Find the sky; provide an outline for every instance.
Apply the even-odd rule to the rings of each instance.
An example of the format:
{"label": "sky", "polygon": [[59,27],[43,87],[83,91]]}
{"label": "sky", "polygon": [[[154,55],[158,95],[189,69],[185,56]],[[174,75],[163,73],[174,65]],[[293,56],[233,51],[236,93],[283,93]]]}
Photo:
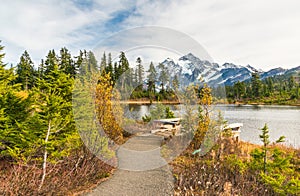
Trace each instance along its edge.
{"label": "sky", "polygon": [[[296,0],[213,0],[130,0],[63,0],[25,0],[2,0],[0,10],[0,24],[1,28],[0,35],[1,45],[5,46],[4,52],[7,54],[3,62],[15,65],[24,51],[28,51],[33,61],[37,64],[45,57],[50,49],[58,50],[63,47],[67,47],[73,55],[77,55],[80,49],[94,50],[104,41],[115,35],[121,36],[124,31],[137,27],[150,26],[167,28],[176,32],[180,32],[194,40],[208,53],[212,61],[222,64],[228,62],[244,66],[248,64],[260,69],[267,70],[277,67],[292,68],[300,65],[300,1]],[[162,53],[157,50],[151,53],[152,58],[164,58],[162,54],[167,55],[171,53]],[[134,33],[123,37],[127,40],[135,40]],[[136,54],[142,51],[140,46],[139,50],[135,50]],[[176,47],[181,45],[177,40],[173,41],[178,43]]]}

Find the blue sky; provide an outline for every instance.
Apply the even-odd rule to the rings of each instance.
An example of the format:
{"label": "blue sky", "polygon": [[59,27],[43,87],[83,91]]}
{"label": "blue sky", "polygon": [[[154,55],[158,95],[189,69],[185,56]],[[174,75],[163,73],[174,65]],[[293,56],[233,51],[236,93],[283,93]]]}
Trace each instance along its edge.
{"label": "blue sky", "polygon": [[[77,55],[80,49],[93,49],[97,44],[111,36],[125,29],[147,25],[166,27],[185,33],[202,45],[207,51],[215,62],[220,63],[230,62],[241,65],[251,65],[265,70],[279,66],[289,68],[300,65],[300,14],[299,10],[300,2],[296,0],[267,0],[263,1],[255,0],[251,1],[241,0],[172,0],[165,1],[143,0],[139,1],[129,0],[89,0],[85,1],[77,0],[67,0],[63,1],[57,0],[30,0],[26,1],[18,0],[14,1],[8,0],[2,0],[0,10],[0,22],[1,28],[0,39],[5,47],[6,58],[4,62],[16,64],[26,48],[36,64],[47,55],[48,50],[53,49],[57,50],[65,46],[70,49],[73,55]],[[135,37],[125,37],[129,40]]]}

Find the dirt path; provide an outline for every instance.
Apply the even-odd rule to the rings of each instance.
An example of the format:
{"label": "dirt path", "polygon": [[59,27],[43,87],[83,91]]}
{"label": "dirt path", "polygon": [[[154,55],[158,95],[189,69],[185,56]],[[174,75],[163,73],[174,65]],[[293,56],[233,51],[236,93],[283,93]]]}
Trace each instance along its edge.
{"label": "dirt path", "polygon": [[160,146],[162,141],[162,137],[147,135],[142,136],[137,136],[128,140],[125,144],[121,146],[117,153],[119,164],[119,168],[110,179],[102,183],[94,190],[88,194],[92,196],[97,195],[105,196],[108,195],[129,195],[127,196],[136,195],[140,195],[144,196],[153,195],[172,195],[173,191],[173,178],[170,169],[160,154]]}

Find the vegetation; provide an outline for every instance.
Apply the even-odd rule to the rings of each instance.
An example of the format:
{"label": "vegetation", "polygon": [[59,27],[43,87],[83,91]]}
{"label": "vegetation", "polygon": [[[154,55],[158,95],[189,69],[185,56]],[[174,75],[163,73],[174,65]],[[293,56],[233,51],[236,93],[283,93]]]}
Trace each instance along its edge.
{"label": "vegetation", "polygon": [[[130,91],[132,99],[145,98],[152,100],[179,100],[175,93],[179,85],[178,77],[170,81],[168,70],[162,64],[158,64],[159,74],[152,63],[150,65],[147,76],[145,76],[142,59],[137,58],[137,68],[131,68],[124,52],[120,53],[118,62],[112,62],[111,54],[104,54],[99,65],[93,53],[89,51],[80,51],[78,56],[72,57],[67,48],[62,48],[58,55],[52,49],[36,68],[33,63],[27,50],[23,53],[16,67],[8,68],[3,61],[3,46],[0,46],[0,195],[62,195],[75,193],[87,188],[109,176],[113,168],[96,157],[98,151],[108,160],[114,161],[114,153],[109,147],[110,143],[122,144],[129,135],[122,128],[124,121],[122,108],[111,100],[119,101],[121,92]],[[299,171],[300,155],[299,150],[284,147],[277,144],[283,141],[283,136],[274,143],[269,142],[269,131],[266,124],[263,128],[260,136],[263,146],[253,145],[233,140],[229,134],[220,133],[225,122],[221,115],[216,119],[212,118],[211,109],[214,91],[205,84],[201,86],[189,86],[182,96],[186,96],[187,105],[200,105],[196,117],[192,108],[186,108],[187,116],[183,119],[182,124],[188,127],[193,136],[193,140],[187,150],[172,162],[174,175],[176,179],[175,188],[175,194],[180,195],[300,195]],[[277,102],[281,103],[292,102],[299,99],[299,84],[293,75],[288,79],[276,77],[260,81],[258,74],[254,74],[250,83],[238,82],[232,87],[227,87],[229,99],[244,102],[248,101],[270,103]],[[75,116],[81,119],[87,118],[100,123],[104,132],[113,142],[109,142],[108,138],[97,135],[99,130],[93,125],[80,123],[83,132],[81,136],[88,137],[87,146],[93,145],[96,150],[87,149],[80,138],[78,126],[75,126]],[[175,118],[174,113],[167,107],[158,103],[153,111],[142,119],[146,122],[161,118]],[[97,106],[87,108],[80,104],[86,102],[91,103]],[[80,109],[79,114],[72,111],[75,103]],[[90,100],[86,100],[85,96],[78,96],[81,92],[89,94]],[[89,110],[96,113],[95,119],[90,115]],[[112,90],[118,84],[120,92]],[[71,101],[75,98],[79,99],[78,104]],[[86,78],[75,77],[79,75],[86,75]],[[96,81],[90,84],[90,78]],[[161,87],[157,93],[157,84]],[[193,122],[199,122],[194,126]]]}
{"label": "vegetation", "polygon": [[[86,188],[99,180],[108,176],[113,168],[98,159],[85,148],[81,140],[75,124],[72,108],[72,94],[74,87],[74,79],[76,74],[93,72],[100,73],[93,52],[81,51],[78,57],[73,58],[66,48],[62,48],[57,56],[54,50],[50,50],[44,61],[35,69],[29,53],[25,51],[16,67],[8,69],[2,60],[4,56],[2,45],[0,51],[0,157],[0,194],[26,195],[49,194],[66,194]],[[110,87],[106,80],[110,80],[109,75],[99,76],[99,84],[97,88],[97,102],[103,102],[100,97],[105,91],[107,96],[111,96]],[[111,137],[117,141],[122,140],[122,131],[114,123],[106,112],[104,125],[113,130]],[[101,119],[100,110],[103,108],[98,108],[99,120]],[[107,144],[101,148],[107,148]]]}
{"label": "vegetation", "polygon": [[[175,186],[175,195],[299,195],[300,191],[299,150],[273,144],[269,146],[267,145],[259,146],[247,143],[235,141],[229,134],[228,136],[218,138],[211,149],[206,153],[202,153],[201,156],[193,155],[194,148],[191,146],[171,163],[176,181]],[[268,137],[266,130],[266,126],[261,136],[265,142]]]}
{"label": "vegetation", "polygon": [[270,143],[268,126],[266,125],[261,129],[263,133],[259,136],[264,145],[260,146],[237,141],[232,137],[230,132],[225,133],[220,130],[226,123],[220,114],[217,119],[212,119],[209,108],[212,98],[210,89],[205,85],[197,91],[200,105],[198,120],[198,127],[194,132],[194,137],[190,146],[178,157],[170,164],[173,166],[173,173],[176,180],[175,187],[175,195],[300,195],[299,150],[277,145],[283,141],[285,137],[281,137],[274,143]]}
{"label": "vegetation", "polygon": [[147,114],[142,117],[143,122],[150,122],[151,120],[169,118],[175,118],[174,112],[171,110],[169,106],[166,106],[160,103],[157,103],[154,109],[150,110],[150,114],[148,116]]}
{"label": "vegetation", "polygon": [[[252,77],[250,81],[242,82],[237,82],[232,86],[226,86],[226,92],[228,101],[231,103],[237,102],[238,103],[252,103],[275,104],[300,104],[300,86],[299,79],[300,75],[292,75],[290,74],[288,75],[269,77],[263,80],[261,80],[258,73],[253,73]],[[217,94],[218,88],[212,90]]]}

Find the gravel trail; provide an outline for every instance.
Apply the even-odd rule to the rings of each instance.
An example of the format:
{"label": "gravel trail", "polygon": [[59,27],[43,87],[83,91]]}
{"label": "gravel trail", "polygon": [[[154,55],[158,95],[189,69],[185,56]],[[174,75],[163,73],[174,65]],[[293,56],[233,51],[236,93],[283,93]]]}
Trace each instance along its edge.
{"label": "gravel trail", "polygon": [[163,138],[158,136],[146,135],[141,135],[132,138],[119,148],[117,152],[119,163],[118,170],[115,171],[112,177],[98,186],[91,192],[87,195],[94,196],[98,195],[108,196],[127,195],[125,196],[138,195],[146,196],[157,195],[173,195],[173,180],[172,173],[167,163],[160,155],[160,148]]}

